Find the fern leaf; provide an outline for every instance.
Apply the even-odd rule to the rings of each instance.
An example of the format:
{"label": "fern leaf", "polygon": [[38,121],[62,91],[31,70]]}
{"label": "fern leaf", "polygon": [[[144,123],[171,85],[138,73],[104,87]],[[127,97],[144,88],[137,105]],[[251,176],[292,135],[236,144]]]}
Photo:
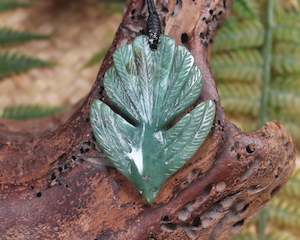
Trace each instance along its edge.
{"label": "fern leaf", "polygon": [[273,57],[272,62],[272,67],[275,73],[279,75],[296,74],[300,73],[299,63],[300,61],[300,55],[295,54],[291,54],[281,53],[283,54],[278,54]]}
{"label": "fern leaf", "polygon": [[292,122],[284,120],[283,122],[289,131],[293,136],[293,138],[298,144],[299,146],[300,140],[300,130],[299,121],[295,122]]}
{"label": "fern leaf", "polygon": [[300,74],[298,75],[293,75],[283,76],[279,76],[274,78],[272,84],[272,88],[276,89],[280,89],[282,91],[290,92],[296,94],[300,92]]}
{"label": "fern leaf", "polygon": [[108,96],[121,113],[134,123],[130,123],[122,117],[111,110],[109,106],[98,100],[94,102],[91,111],[91,122],[94,134],[99,145],[104,151],[109,159],[119,171],[135,184],[137,188],[145,197],[149,203],[153,202],[166,180],[186,163],[200,147],[209,133],[215,116],[215,107],[212,101],[203,102],[197,106],[174,125],[175,118],[185,111],[198,99],[202,85],[202,77],[200,71],[194,62],[194,58],[186,48],[176,45],[175,41],[162,35],[157,51],[151,51],[146,36],[140,36],[131,44],[117,49],[113,56],[114,64],[107,72],[104,79],[104,86]]}
{"label": "fern leaf", "polygon": [[22,55],[11,53],[0,53],[0,79],[2,79],[11,75],[15,74],[19,74],[27,71],[34,68],[49,67],[53,65],[37,58],[33,58]]}
{"label": "fern leaf", "polygon": [[268,234],[268,238],[266,239],[271,240],[299,240],[299,238],[295,235],[289,232],[282,229],[279,230],[275,228],[275,230],[273,227],[270,234]]}
{"label": "fern leaf", "polygon": [[[225,111],[231,115],[234,119],[238,119],[238,115],[244,120],[247,115],[252,119],[259,116],[255,108],[260,109],[259,101],[261,92],[258,88],[254,96],[247,94],[248,90],[243,88],[248,88],[247,84],[242,85],[243,82],[258,86],[262,83],[262,71],[263,65],[261,44],[264,33],[264,25],[262,19],[264,8],[262,1],[257,0],[253,1],[241,0],[237,0],[234,5],[233,15],[220,31],[215,42],[212,61],[212,69],[220,87],[220,93]],[[300,33],[300,8],[286,8],[291,3],[284,1],[275,1],[277,8],[275,25],[273,31],[273,37],[272,80],[269,87],[268,114],[270,119],[281,119],[293,133],[295,139],[300,139],[297,135],[300,129],[296,126],[299,121],[300,87],[300,49],[299,45]],[[246,35],[249,30],[251,36]],[[238,124],[244,127],[245,123]],[[282,7],[283,2],[286,7]]]}
{"label": "fern leaf", "polygon": [[22,2],[15,0],[1,0],[0,3],[0,12],[3,12],[16,9],[19,8],[29,7],[31,5],[28,3]]}
{"label": "fern leaf", "polygon": [[287,27],[289,26],[276,26],[278,27],[274,28],[274,40],[279,42],[283,42],[299,44],[300,42],[300,27],[296,28],[295,26]]}
{"label": "fern leaf", "polygon": [[260,82],[262,73],[262,58],[260,53],[256,50],[247,50],[243,51],[236,51],[228,53],[219,54],[215,56],[212,60],[212,68],[215,76],[218,80],[222,82],[228,81],[237,81],[252,82],[250,83],[256,82]]}
{"label": "fern leaf", "polygon": [[258,18],[260,14],[260,7],[259,2],[255,1],[243,0],[239,0],[238,2],[237,0],[233,6],[233,10],[232,10],[235,16],[237,16],[241,18],[250,18],[248,19]]}
{"label": "fern leaf", "polygon": [[[257,106],[259,106],[259,101],[254,97],[246,97],[242,98],[233,96],[231,97],[226,97],[222,98],[222,105],[224,106],[225,110],[225,112],[232,114],[238,114],[251,116],[256,117],[258,116]],[[238,103],[239,101],[239,107],[235,106],[237,101]]]}
{"label": "fern leaf", "polygon": [[271,89],[270,92],[270,106],[274,108],[279,108],[277,107],[283,108],[286,110],[290,109],[292,111],[297,111],[296,107],[297,108],[299,106],[300,102],[300,95],[298,94],[294,94],[291,92],[285,91],[278,89]]}
{"label": "fern leaf", "polygon": [[290,27],[300,27],[300,17],[299,10],[297,11],[293,11],[285,12],[287,11],[280,12],[280,13],[276,15],[276,21],[277,25],[281,26]]}
{"label": "fern leaf", "polygon": [[269,207],[269,218],[271,222],[281,227],[298,229],[300,226],[300,210],[298,204],[296,206],[295,204],[291,205],[290,203],[286,201],[282,201],[278,198],[274,198],[271,203]]}
{"label": "fern leaf", "polygon": [[214,45],[214,51],[217,52],[223,51],[234,50],[259,47],[262,46],[264,38],[263,39],[264,33],[264,29],[262,23],[257,20],[250,20],[240,21],[230,21],[224,24],[223,28],[218,32],[218,36],[215,40]]}
{"label": "fern leaf", "polygon": [[[260,88],[262,78],[261,75],[263,66],[262,61],[253,61],[253,65],[256,65],[257,70],[248,71],[250,60],[246,57],[236,57],[236,52],[257,51],[259,56],[265,50],[260,43],[258,32],[263,33],[268,30],[269,25],[265,23],[265,1],[256,0],[252,1],[244,0],[235,0],[233,15],[221,30],[215,42],[212,61],[216,62],[213,68],[219,87],[222,103],[231,120],[243,128],[254,128],[258,118],[258,113],[254,111],[260,108],[261,93]],[[273,29],[272,70],[270,84],[266,87],[268,96],[267,113],[268,119],[275,119],[281,121],[293,135],[293,139],[300,145],[300,127],[299,122],[300,110],[300,39],[300,0],[288,1],[273,1],[277,8],[273,11],[275,18]],[[299,198],[300,194],[300,174],[298,170],[298,175],[294,175],[283,190],[272,202],[269,208],[269,222],[266,230],[267,234],[264,239],[271,240],[293,240],[299,238],[300,214]],[[248,28],[253,36],[247,36],[246,29],[241,27],[244,22],[249,22]],[[251,233],[245,232],[239,239],[251,239]],[[253,22],[258,22],[257,26],[250,27]],[[238,36],[230,38],[229,33]],[[254,239],[258,238],[255,233]],[[244,2],[249,3],[247,7]],[[256,78],[254,72],[258,73]]]}
{"label": "fern leaf", "polygon": [[300,55],[300,48],[299,44],[290,43],[286,42],[277,42],[274,47],[274,53],[275,55],[279,55],[283,53],[283,52],[289,54],[295,54]]}
{"label": "fern leaf", "polygon": [[5,27],[4,28],[0,28],[0,46],[7,46],[11,45],[20,44],[35,40],[43,40],[48,38],[50,36],[45,35],[37,34],[29,32],[16,31]]}
{"label": "fern leaf", "polygon": [[0,110],[0,118],[15,120],[26,120],[30,119],[46,117],[54,115],[61,112],[64,109],[60,107],[48,107],[36,105],[22,105],[18,106],[14,106],[3,108],[5,109]]}
{"label": "fern leaf", "polygon": [[245,115],[239,114],[230,113],[229,117],[230,121],[231,121],[238,127],[244,131],[248,132],[256,130],[258,127],[258,122],[257,117],[250,117],[249,115]]}
{"label": "fern leaf", "polygon": [[282,122],[289,132],[293,137],[293,139],[298,145],[299,147],[300,141],[300,129],[299,122],[298,118],[296,121],[291,120],[286,117],[277,117],[272,119],[276,119]]}
{"label": "fern leaf", "polygon": [[284,125],[292,135],[293,136],[293,140],[298,144],[300,143],[300,131],[299,118],[300,110],[297,108],[290,107],[288,108],[282,105],[283,106],[277,107],[279,106],[270,108],[269,113],[269,119],[272,120],[276,120],[282,122]]}
{"label": "fern leaf", "polygon": [[249,115],[250,116],[257,117],[258,115],[259,103],[259,90],[258,88],[254,88],[245,84],[219,84],[219,86],[218,86],[222,100],[222,104],[224,107],[226,112],[233,114]]}
{"label": "fern leaf", "polygon": [[[290,198],[288,197],[300,199],[300,169],[297,169],[293,176],[291,177],[286,185],[283,189],[279,196],[279,197],[281,196],[285,198]],[[300,131],[298,131],[299,132],[300,134]]]}

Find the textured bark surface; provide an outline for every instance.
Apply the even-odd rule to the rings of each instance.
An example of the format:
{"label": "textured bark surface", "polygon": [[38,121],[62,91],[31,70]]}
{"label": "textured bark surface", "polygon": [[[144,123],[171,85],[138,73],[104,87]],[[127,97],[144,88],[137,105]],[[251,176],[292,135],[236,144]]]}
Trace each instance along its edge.
{"label": "textured bark surface", "polygon": [[[207,99],[214,99],[217,105],[217,115],[212,133],[206,142],[189,163],[166,183],[154,206],[148,206],[128,181],[115,170],[105,165],[104,156],[96,151],[89,123],[90,103],[97,98],[109,103],[102,86],[102,77],[111,64],[111,56],[116,48],[130,41],[142,32],[145,26],[146,10],[143,0],[131,0],[112,46],[101,68],[97,79],[88,97],[75,107],[73,111],[60,117],[43,120],[22,122],[0,121],[0,240],[17,239],[106,240],[151,240],[228,239],[240,230],[243,225],[271,199],[287,180],[293,169],[295,160],[295,150],[292,140],[279,123],[269,123],[262,129],[250,134],[243,133],[224,118],[217,91],[208,63],[208,50],[214,34],[218,27],[228,15],[232,1],[226,0],[161,0],[157,3],[166,34],[176,39],[178,43],[186,45],[194,56],[204,75],[204,87],[200,101]],[[92,164],[99,161],[103,164]]]}

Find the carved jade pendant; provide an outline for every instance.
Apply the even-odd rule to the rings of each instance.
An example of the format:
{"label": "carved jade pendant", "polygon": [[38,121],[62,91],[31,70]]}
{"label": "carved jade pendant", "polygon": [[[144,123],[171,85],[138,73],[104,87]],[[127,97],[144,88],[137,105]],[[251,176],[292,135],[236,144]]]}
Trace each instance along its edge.
{"label": "carved jade pendant", "polygon": [[215,112],[215,106],[213,101],[207,101],[198,105],[189,113],[182,115],[199,97],[202,86],[202,77],[199,68],[195,65],[193,56],[185,47],[176,45],[174,40],[166,36],[162,35],[156,52],[151,50],[146,36],[137,37],[133,43],[117,49],[113,56],[113,65],[107,72],[104,78],[104,85],[106,93],[120,114],[115,113],[109,106],[97,99],[93,104],[91,110],[91,125],[99,147],[103,150],[110,162],[125,176],[132,182],[149,203],[153,203],[161,188],[168,178],[175,173],[189,161],[203,143],[210,131],[214,120]]}

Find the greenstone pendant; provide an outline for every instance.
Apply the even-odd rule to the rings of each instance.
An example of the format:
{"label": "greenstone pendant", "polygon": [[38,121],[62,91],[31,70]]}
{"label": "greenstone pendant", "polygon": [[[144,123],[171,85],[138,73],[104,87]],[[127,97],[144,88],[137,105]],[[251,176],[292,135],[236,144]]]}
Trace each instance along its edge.
{"label": "greenstone pendant", "polygon": [[198,99],[202,88],[202,77],[199,68],[195,65],[193,56],[185,47],[176,45],[174,40],[166,36],[162,35],[156,52],[151,50],[146,36],[137,37],[133,43],[117,49],[113,56],[113,65],[107,72],[104,78],[104,86],[108,96],[125,118],[117,114],[106,104],[98,100],[93,103],[91,109],[91,125],[97,142],[111,163],[136,186],[140,193],[146,198],[149,203],[153,203],[161,188],[168,178],[179,170],[196,152],[205,140],[211,129],[215,115],[215,105],[213,101],[208,101],[201,103],[174,124],[174,120]]}

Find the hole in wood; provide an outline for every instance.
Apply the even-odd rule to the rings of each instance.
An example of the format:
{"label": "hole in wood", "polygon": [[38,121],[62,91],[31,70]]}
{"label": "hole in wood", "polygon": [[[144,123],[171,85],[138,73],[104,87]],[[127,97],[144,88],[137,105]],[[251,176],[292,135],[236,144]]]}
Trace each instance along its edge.
{"label": "hole in wood", "polygon": [[168,215],[164,215],[166,216],[163,216],[161,220],[162,222],[166,223],[171,221],[169,216]]}
{"label": "hole in wood", "polygon": [[177,229],[177,225],[174,223],[173,223],[169,222],[171,223],[166,223],[161,226],[162,230],[166,231],[167,232],[172,232],[176,230]]}
{"label": "hole in wood", "polygon": [[187,33],[182,33],[181,38],[181,42],[184,44],[188,43],[189,39],[189,37]]}
{"label": "hole in wood", "polygon": [[56,172],[52,173],[51,178],[52,181],[56,179],[56,174],[54,173]]}
{"label": "hole in wood", "polygon": [[38,192],[37,194],[36,192],[36,197],[38,197],[38,198],[42,197],[42,192]]}
{"label": "hole in wood", "polygon": [[201,225],[201,221],[200,216],[198,216],[194,218],[192,224],[192,226],[197,227],[199,227]]}
{"label": "hole in wood", "polygon": [[250,145],[246,146],[246,149],[247,153],[251,154],[255,152],[255,144],[248,144]]}
{"label": "hole in wood", "polygon": [[235,207],[234,210],[238,213],[242,213],[246,211],[248,209],[250,205],[249,203],[242,202],[238,202]]}
{"label": "hole in wood", "polygon": [[245,221],[244,219],[243,219],[239,221],[234,224],[233,225],[234,228],[239,228],[243,226]]}
{"label": "hole in wood", "polygon": [[207,185],[209,186],[206,186],[203,192],[205,195],[209,195],[211,191],[212,187],[212,185]]}

